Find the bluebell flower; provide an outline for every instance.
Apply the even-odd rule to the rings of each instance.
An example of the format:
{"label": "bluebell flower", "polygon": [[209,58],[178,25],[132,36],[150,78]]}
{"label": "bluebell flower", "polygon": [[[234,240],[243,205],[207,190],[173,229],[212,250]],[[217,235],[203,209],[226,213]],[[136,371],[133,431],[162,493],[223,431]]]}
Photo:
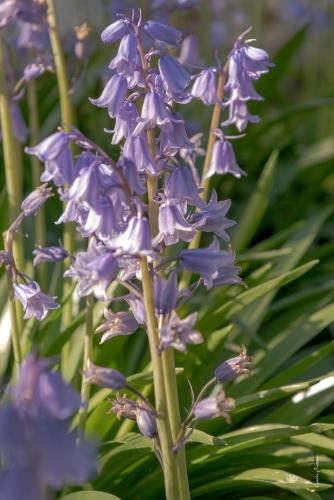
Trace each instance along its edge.
{"label": "bluebell flower", "polygon": [[184,166],[179,166],[173,169],[166,181],[165,188],[165,194],[167,198],[172,199],[181,200],[185,200],[194,205],[198,207],[204,206],[204,201],[200,198],[199,193],[200,189],[196,185],[192,173],[190,169],[187,165],[182,165]]}
{"label": "bluebell flower", "polygon": [[235,256],[232,252],[220,250],[218,241],[214,239],[211,245],[207,248],[191,249],[185,249],[180,252],[178,256],[178,259],[184,269],[200,274],[207,288],[211,288],[215,284],[219,283],[213,280],[221,278],[222,280],[230,278],[236,279],[235,274],[240,271],[239,268],[235,268],[234,264],[235,260]]}
{"label": "bluebell flower", "polygon": [[246,174],[237,164],[232,144],[228,141],[222,137],[222,139],[217,139],[214,145],[212,155],[211,163],[205,177],[208,178],[215,174],[225,175],[229,173],[238,178]]}
{"label": "bluebell flower", "polygon": [[163,42],[169,45],[177,47],[181,41],[182,33],[176,29],[156,21],[150,20],[144,24],[143,29],[152,39]]}
{"label": "bluebell flower", "polygon": [[213,190],[209,203],[205,208],[191,214],[189,220],[198,230],[206,232],[213,232],[218,236],[229,242],[230,239],[225,230],[235,225],[236,222],[224,216],[226,215],[231,205],[231,200],[218,201],[216,191]]}
{"label": "bluebell flower", "polygon": [[126,379],[123,374],[116,370],[104,367],[101,367],[94,364],[89,360],[87,364],[87,368],[84,372],[84,376],[86,383],[93,384],[102,387],[111,389],[116,390],[122,389],[126,387]]}
{"label": "bluebell flower", "polygon": [[149,408],[146,409],[142,402],[136,411],[136,422],[141,433],[146,437],[153,438],[157,436],[158,432],[157,430],[156,419],[152,412]]}
{"label": "bluebell flower", "polygon": [[25,312],[24,319],[28,319],[32,317],[36,317],[40,321],[46,317],[48,310],[52,310],[56,309],[60,307],[55,301],[53,297],[42,292],[38,284],[34,281],[30,281],[29,283],[25,284],[14,284],[14,290],[15,296],[21,303]]}
{"label": "bluebell flower", "polygon": [[21,205],[21,209],[26,217],[27,216],[34,215],[45,202],[48,198],[53,196],[51,189],[46,186],[47,185],[43,185],[38,187],[33,191],[22,201]]}
{"label": "bluebell flower", "polygon": [[222,383],[227,382],[233,380],[241,374],[245,373],[247,374],[251,373],[249,369],[251,365],[252,357],[247,355],[247,349],[243,344],[241,351],[239,355],[235,357],[227,359],[218,366],[215,371],[215,376],[218,382]]}
{"label": "bluebell flower", "polygon": [[16,103],[11,103],[10,106],[11,117],[12,121],[13,133],[16,139],[22,144],[23,144],[27,141],[28,133],[28,129],[24,121],[22,113],[20,109]]}
{"label": "bluebell flower", "polygon": [[128,89],[127,81],[125,77],[121,75],[116,74],[109,80],[104,88],[100,97],[96,99],[90,98],[90,102],[95,105],[99,107],[108,108],[108,112],[110,117],[114,118],[118,114],[120,110]]}
{"label": "bluebell flower", "polygon": [[105,322],[100,325],[96,330],[97,334],[103,333],[101,338],[100,343],[101,344],[110,339],[119,336],[127,336],[132,334],[138,329],[138,325],[136,320],[132,314],[127,312],[121,311],[117,313],[112,313],[109,309],[105,308],[104,313]]}
{"label": "bluebell flower", "polygon": [[134,317],[139,325],[146,325],[146,312],[143,301],[142,297],[138,297],[138,296],[134,294],[129,294],[125,299],[129,306]]}
{"label": "bluebell flower", "polygon": [[212,105],[216,104],[217,100],[217,84],[215,71],[211,67],[202,71],[196,78],[194,82],[193,86],[191,90],[191,95],[202,100],[204,104],[208,105]]}
{"label": "bluebell flower", "polygon": [[173,57],[169,55],[165,55],[159,58],[158,65],[162,81],[166,92],[168,97],[174,101],[184,103],[189,101],[189,94],[185,92],[185,88],[186,88],[190,81],[191,76],[185,68]]}
{"label": "bluebell flower", "polygon": [[170,313],[176,306],[178,296],[177,275],[175,271],[172,271],[169,275],[168,280],[158,275],[154,276],[154,298],[155,310],[157,315],[165,315]]}
{"label": "bluebell flower", "polygon": [[69,135],[62,131],[60,131],[50,135],[40,143],[33,147],[26,147],[25,152],[29,154],[35,155],[39,160],[43,162],[47,161],[54,160],[58,157],[67,146],[69,142]]}
{"label": "bluebell flower", "polygon": [[150,230],[148,219],[146,217],[136,216],[131,216],[128,220],[125,229],[117,236],[106,243],[109,247],[117,250],[121,253],[127,253],[131,255],[150,255],[153,253]]}
{"label": "bluebell flower", "polygon": [[170,155],[174,155],[180,151],[180,149],[192,150],[194,147],[193,143],[189,139],[185,128],[185,124],[181,114],[177,112],[171,112],[173,121],[172,124],[172,129],[168,131],[161,130],[160,134],[159,139],[160,150],[162,154]]}
{"label": "bluebell flower", "polygon": [[137,108],[134,103],[124,101],[121,106],[119,112],[116,117],[115,123],[115,127],[113,133],[112,144],[119,144],[123,138],[125,139],[129,137],[133,132],[137,124],[138,113]]}
{"label": "bluebell flower", "polygon": [[198,36],[194,35],[187,35],[182,41],[180,49],[180,55],[178,59],[180,63],[190,68],[197,67],[199,64],[199,40]]}
{"label": "bluebell flower", "polygon": [[68,252],[62,247],[53,246],[51,247],[43,247],[37,246],[32,252],[35,257],[33,261],[33,265],[35,266],[43,262],[55,262],[64,260],[68,256]]}
{"label": "bluebell flower", "polygon": [[210,419],[218,417],[222,417],[229,423],[231,423],[231,418],[228,412],[232,411],[235,407],[234,400],[231,398],[225,397],[225,393],[222,389],[216,396],[209,397],[204,399],[197,404],[194,409],[194,414],[195,418],[202,420],[203,419]]}
{"label": "bluebell flower", "polygon": [[158,126],[162,130],[167,132],[172,130],[173,124],[173,118],[169,109],[162,98],[156,91],[151,91],[146,93],[142,107],[141,113],[141,117],[135,130],[133,134],[138,135],[144,129],[152,129]]}
{"label": "bluebell flower", "polygon": [[149,151],[147,139],[146,135],[142,133],[136,136],[132,135],[128,136],[124,144],[123,151],[123,156],[129,160],[131,160],[137,169],[141,173],[145,172],[155,176],[157,172],[157,166],[154,164]]}
{"label": "bluebell flower", "polygon": [[119,19],[111,24],[106,28],[102,31],[101,36],[102,41],[105,43],[112,43],[120,39],[128,33],[131,26],[127,20],[125,19]]}
{"label": "bluebell flower", "polygon": [[112,60],[109,66],[111,70],[112,69],[116,70],[118,74],[129,75],[127,74],[132,74],[135,68],[137,51],[137,44],[136,37],[134,33],[129,33],[122,38],[116,57],[112,59]]}
{"label": "bluebell flower", "polygon": [[192,314],[183,319],[180,319],[175,311],[172,311],[168,321],[159,328],[159,340],[158,351],[161,352],[170,347],[182,352],[186,352],[187,344],[199,344],[203,342],[203,338],[199,331],[194,330],[194,325],[197,319],[197,313]]}
{"label": "bluebell flower", "polygon": [[229,115],[228,120],[222,123],[222,127],[223,126],[229,125],[234,123],[239,132],[243,132],[246,128],[249,122],[252,123],[259,123],[261,118],[257,115],[253,115],[249,113],[247,106],[245,102],[238,99],[229,102]]}
{"label": "bluebell flower", "polygon": [[118,271],[118,263],[112,252],[105,247],[97,244],[93,239],[86,252],[79,252],[76,256],[74,263],[71,266],[64,274],[65,277],[72,277],[77,281],[76,292],[79,297],[84,297],[93,293],[96,298],[100,300],[107,300],[107,288],[116,276]]}
{"label": "bluebell flower", "polygon": [[62,488],[66,484],[81,484],[87,481],[95,471],[95,448],[84,439],[77,443],[75,434],[70,431],[69,418],[80,407],[80,396],[61,380],[58,372],[51,372],[52,360],[38,360],[35,354],[30,353],[23,363],[20,372],[18,382],[9,392],[10,398],[0,409],[0,451],[4,462],[0,477],[1,498],[8,500],[26,499],[31,500],[45,500],[45,490]]}
{"label": "bluebell flower", "polygon": [[117,165],[122,171],[130,189],[132,193],[137,193],[135,194],[143,195],[147,190],[143,177],[138,174],[135,164],[130,160],[122,157],[118,160]]}
{"label": "bluebell flower", "polygon": [[154,244],[157,244],[163,241],[167,245],[175,245],[180,239],[187,242],[191,241],[197,232],[195,228],[185,219],[180,201],[167,199],[160,205],[158,219],[159,231],[158,235],[154,238]]}

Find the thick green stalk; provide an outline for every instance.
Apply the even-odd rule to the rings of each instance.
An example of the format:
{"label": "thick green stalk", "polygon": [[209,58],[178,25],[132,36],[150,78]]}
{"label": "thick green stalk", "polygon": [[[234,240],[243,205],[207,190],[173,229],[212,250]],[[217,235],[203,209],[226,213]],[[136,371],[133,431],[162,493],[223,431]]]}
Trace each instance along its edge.
{"label": "thick green stalk", "polygon": [[[201,187],[203,190],[200,195],[205,202],[207,200],[210,183],[210,178],[205,178],[207,172],[211,164],[214,144],[216,140],[216,136],[214,132],[219,126],[221,114],[221,105],[224,95],[224,88],[226,76],[226,66],[219,74],[217,85],[217,101],[213,108],[210,126],[208,141],[201,180]],[[180,288],[188,287],[191,279],[191,272],[187,271],[184,271],[180,283]],[[200,246],[201,233],[199,230],[187,248],[195,249]]]}
{"label": "thick green stalk", "polygon": [[[65,61],[57,28],[57,22],[54,5],[54,0],[47,0],[48,10],[48,19],[50,39],[51,43],[57,78],[60,102],[61,122],[64,130],[69,130],[69,126],[74,124],[74,111],[72,103],[70,99],[68,90],[69,88]],[[69,253],[72,254],[74,250],[74,227],[70,224],[64,225],[63,242],[64,246]],[[68,325],[71,320],[72,314],[72,302],[71,300],[64,306],[63,313],[63,324]],[[71,283],[66,280],[65,279],[63,293],[64,297],[70,293]]]}
{"label": "thick green stalk", "polygon": [[[27,92],[29,117],[30,142],[30,146],[34,146],[40,141],[39,132],[39,126],[38,105],[36,83],[33,79],[28,84]],[[45,221],[45,210],[43,205],[38,211],[35,217],[35,237],[37,245],[44,247],[46,244]],[[31,160],[33,187],[35,188],[40,185],[41,163],[35,155],[31,155]],[[43,290],[46,290],[47,286],[47,282],[46,267],[44,263],[38,266],[37,272],[38,280]]]}
{"label": "thick green stalk", "polygon": [[94,299],[92,295],[89,295],[86,300],[86,310],[85,333],[84,341],[83,360],[83,371],[82,375],[81,396],[81,406],[79,412],[78,434],[79,440],[84,434],[85,426],[87,415],[87,408],[89,400],[90,390],[90,384],[86,382],[85,377],[85,372],[88,368],[89,361],[93,360],[92,359],[93,345],[93,313]]}
{"label": "thick green stalk", "polygon": [[159,438],[161,449],[166,496],[167,500],[173,500],[180,499],[178,482],[177,480],[178,474],[176,457],[172,450],[173,444],[170,428],[163,372],[162,361],[157,351],[158,341],[158,334],[155,314],[154,310],[153,287],[153,282],[148,267],[147,258],[143,255],[140,260],[140,266],[142,278],[144,301],[147,319],[147,330],[149,342],[152,365],[156,409],[158,413],[157,424]]}
{"label": "thick green stalk", "polygon": [[[8,202],[9,227],[19,214],[22,200],[22,187],[18,181],[21,177],[16,160],[16,147],[13,132],[8,92],[5,77],[5,61],[4,46],[1,33],[0,36],[0,118],[2,137],[4,164]],[[24,265],[23,246],[17,237],[13,243],[13,248],[14,258],[18,268],[24,272]]]}

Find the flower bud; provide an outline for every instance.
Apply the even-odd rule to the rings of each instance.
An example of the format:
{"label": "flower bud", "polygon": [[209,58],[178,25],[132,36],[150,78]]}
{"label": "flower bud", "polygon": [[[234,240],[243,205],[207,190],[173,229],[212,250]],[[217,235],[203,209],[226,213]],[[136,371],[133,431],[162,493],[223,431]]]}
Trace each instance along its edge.
{"label": "flower bud", "polygon": [[150,410],[143,409],[142,407],[139,407],[137,411],[136,419],[138,427],[140,431],[144,436],[152,438],[157,435],[157,431],[156,420],[153,414]]}
{"label": "flower bud", "polygon": [[97,385],[101,387],[110,388],[114,390],[123,389],[126,385],[126,379],[123,374],[116,370],[98,366],[94,364],[89,361],[87,366],[87,370],[85,370],[84,374],[86,382],[92,384]]}
{"label": "flower bud", "polygon": [[204,420],[214,418],[221,416],[229,423],[231,422],[230,415],[226,412],[233,410],[235,406],[233,398],[226,398],[223,389],[215,396],[206,398],[201,401],[196,405],[194,410],[194,414],[197,419]]}
{"label": "flower bud", "polygon": [[215,371],[215,376],[218,382],[226,382],[230,381],[234,379],[239,375],[243,373],[250,374],[249,368],[253,357],[247,356],[247,348],[243,345],[239,356],[231,358],[225,361],[219,365]]}

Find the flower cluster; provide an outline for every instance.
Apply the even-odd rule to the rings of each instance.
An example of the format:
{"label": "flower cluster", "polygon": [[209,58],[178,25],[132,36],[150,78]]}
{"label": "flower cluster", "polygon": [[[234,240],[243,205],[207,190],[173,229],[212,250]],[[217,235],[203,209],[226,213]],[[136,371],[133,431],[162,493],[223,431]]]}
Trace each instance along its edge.
{"label": "flower cluster", "polygon": [[[249,121],[258,121],[247,112],[246,101],[260,98],[251,83],[269,70],[268,54],[239,37],[232,50],[224,67],[207,68],[195,75],[170,52],[170,48],[178,49],[182,36],[180,31],[156,21],[143,20],[121,16],[103,31],[101,37],[104,43],[120,42],[117,52],[110,63],[110,77],[99,97],[89,99],[93,105],[106,109],[114,124],[111,142],[120,146],[120,157],[115,161],[99,146],[73,127],[68,131],[59,130],[26,151],[44,163],[42,182],[53,182],[66,207],[56,224],[74,222],[81,236],[88,239],[87,249],[70,256],[71,264],[63,276],[75,280],[77,297],[93,296],[98,300],[105,302],[104,321],[97,329],[103,343],[117,336],[132,335],[141,326],[148,332],[156,322],[155,356],[164,356],[165,351],[172,348],[185,353],[189,347],[203,342],[202,334],[196,330],[196,312],[180,318],[177,307],[192,296],[198,286],[209,288],[225,285],[237,285],[241,283],[235,255],[229,244],[230,239],[227,230],[236,223],[226,216],[231,206],[230,200],[220,200],[213,189],[209,201],[205,197],[196,162],[203,153],[198,136],[189,138],[181,111],[175,111],[175,105],[183,105],[198,97],[207,105],[229,110],[229,117],[221,126],[234,124],[242,132]],[[15,294],[24,306],[26,318],[33,316],[43,320],[48,309],[58,307],[53,298],[41,292],[37,283],[28,280],[15,266],[6,253],[3,257],[5,265],[12,267]],[[160,417],[145,399],[131,400],[126,396],[118,394],[112,404],[112,412],[136,422],[144,436],[155,438],[157,434],[156,418]],[[229,137],[219,128],[211,131],[214,135],[214,147],[204,176],[232,173],[236,178],[246,173],[237,165]],[[227,421],[234,402],[221,389],[218,395],[203,399],[208,385],[193,404],[182,429],[187,429],[193,420],[223,416]],[[87,382],[116,390],[129,388],[123,375],[113,370],[96,366],[89,359],[83,375]],[[244,347],[240,355],[227,361],[218,367],[211,385],[228,381],[248,371],[250,360]],[[65,248],[61,247],[36,248],[34,263],[61,260],[69,256]],[[23,216],[33,214],[47,197],[43,186],[27,198],[22,205]],[[126,290],[126,294],[112,298],[109,287],[115,282]],[[210,245],[199,249],[198,240],[201,232],[211,233]],[[180,286],[180,273],[188,272],[193,276],[189,286]],[[227,74],[225,97],[219,98],[217,78],[224,83]],[[115,300],[122,301],[122,310],[114,313],[111,306]],[[81,151],[73,159],[70,146],[73,141]],[[183,434],[178,443],[186,442]],[[24,282],[18,284],[17,276]]]}
{"label": "flower cluster", "polygon": [[80,406],[80,396],[65,384],[58,373],[51,370],[52,360],[44,359],[38,360],[35,354],[29,354],[22,365],[17,383],[9,392],[7,401],[0,409],[0,451],[2,459],[2,468],[0,476],[1,497],[10,500],[24,499],[29,500],[44,500],[49,489],[57,490],[67,484],[81,484],[88,480],[95,472],[95,447],[86,440],[76,441],[76,435],[69,431],[69,419]]}

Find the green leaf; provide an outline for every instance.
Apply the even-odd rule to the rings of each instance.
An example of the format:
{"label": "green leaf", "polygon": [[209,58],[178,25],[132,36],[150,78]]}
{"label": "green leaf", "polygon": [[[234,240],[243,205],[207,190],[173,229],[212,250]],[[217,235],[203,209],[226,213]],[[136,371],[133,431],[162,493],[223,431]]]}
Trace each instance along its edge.
{"label": "green leaf", "polygon": [[266,163],[253,193],[249,201],[243,211],[241,219],[237,226],[235,231],[232,236],[232,245],[237,253],[243,252],[245,250],[255,234],[262,219],[266,211],[269,201],[269,194],[273,183],[275,170],[278,158],[278,151],[274,150],[271,154]]}
{"label": "green leaf", "polygon": [[120,498],[116,496],[109,493],[102,492],[96,491],[79,491],[81,492],[77,492],[69,494],[60,498],[60,500],[120,500]]}
{"label": "green leaf", "polygon": [[328,484],[318,483],[318,484],[286,471],[266,468],[255,468],[220,480],[214,481],[205,485],[195,489],[191,494],[195,498],[199,496],[217,491],[221,491],[233,489],[237,486],[249,487],[262,485],[275,486],[298,494],[299,491],[306,491],[311,493],[331,488],[332,486]]}

